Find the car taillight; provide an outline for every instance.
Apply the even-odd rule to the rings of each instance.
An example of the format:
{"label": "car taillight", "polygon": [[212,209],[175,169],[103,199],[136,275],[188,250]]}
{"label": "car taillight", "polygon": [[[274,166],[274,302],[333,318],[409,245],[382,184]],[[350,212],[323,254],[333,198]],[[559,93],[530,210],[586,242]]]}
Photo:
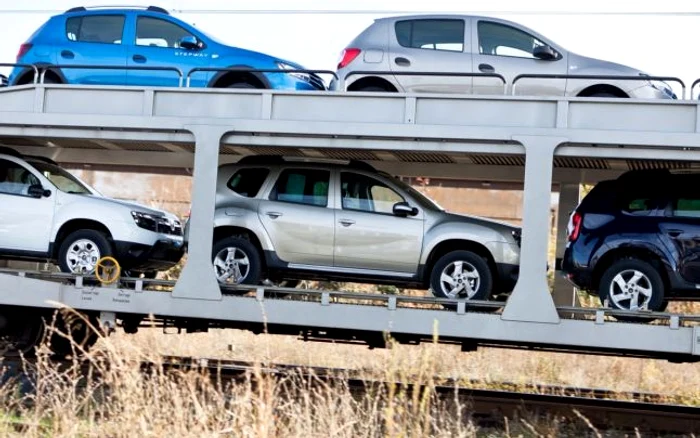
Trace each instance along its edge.
{"label": "car taillight", "polygon": [[570,219],[569,233],[568,240],[572,242],[576,240],[580,234],[580,230],[582,222],[582,214],[578,212],[574,212]]}
{"label": "car taillight", "polygon": [[340,60],[337,66],[337,70],[343,68],[350,64],[361,52],[361,50],[356,48],[345,48],[341,54]]}
{"label": "car taillight", "polygon": [[20,45],[20,47],[17,54],[16,59],[19,62],[22,57],[31,49],[33,45],[30,43],[25,43]]}

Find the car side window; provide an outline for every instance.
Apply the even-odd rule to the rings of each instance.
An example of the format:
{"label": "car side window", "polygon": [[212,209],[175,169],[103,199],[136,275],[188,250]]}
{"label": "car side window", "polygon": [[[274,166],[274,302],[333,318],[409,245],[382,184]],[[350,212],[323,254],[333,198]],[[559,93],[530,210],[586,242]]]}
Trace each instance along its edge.
{"label": "car side window", "polygon": [[108,44],[121,44],[125,19],[125,15],[88,15],[90,16],[71,17],[66,20],[66,36],[69,41]]}
{"label": "car side window", "polygon": [[395,27],[396,36],[399,44],[404,47],[422,49],[463,52],[465,39],[465,24],[464,20],[458,19],[417,19],[415,20],[404,20],[396,22]]}
{"label": "car side window", "polygon": [[700,196],[695,196],[691,195],[685,196],[682,195],[673,199],[672,208],[672,215],[678,217],[685,217],[700,218]]}
{"label": "car side window", "polygon": [[137,20],[136,41],[136,46],[145,46],[171,48],[180,48],[180,42],[185,36],[195,37],[190,32],[178,25],[167,20],[144,16],[140,16]]}
{"label": "car side window", "polygon": [[231,176],[227,183],[227,187],[234,192],[243,197],[254,198],[258,193],[269,174],[269,169],[261,168],[245,168],[239,170]]}
{"label": "car side window", "polygon": [[536,47],[546,45],[533,36],[519,29],[503,24],[487,21],[479,21],[478,28],[479,54],[536,59],[533,53]]}
{"label": "car side window", "polygon": [[375,213],[388,214],[393,214],[393,208],[396,203],[406,201],[403,197],[394,190],[380,181],[362,174],[347,172],[341,172],[341,190],[342,208],[346,210],[356,210]]}
{"label": "car side window", "polygon": [[16,163],[6,160],[0,159],[0,193],[3,194],[19,195],[28,196],[28,191],[29,187],[40,183],[38,179],[26,168]]}
{"label": "car side window", "polygon": [[315,206],[326,207],[328,204],[328,196],[330,176],[330,171],[311,169],[285,169],[280,175],[270,195],[270,200]]}

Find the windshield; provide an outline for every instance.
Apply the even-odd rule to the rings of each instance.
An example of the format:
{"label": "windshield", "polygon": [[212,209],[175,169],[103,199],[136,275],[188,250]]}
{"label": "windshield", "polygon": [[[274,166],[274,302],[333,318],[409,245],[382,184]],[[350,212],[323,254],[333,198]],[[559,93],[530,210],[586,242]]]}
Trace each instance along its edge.
{"label": "windshield", "polygon": [[386,175],[386,176],[390,177],[393,182],[405,191],[417,201],[423,207],[427,209],[438,211],[444,211],[444,209],[436,202],[428,197],[424,194],[417,190],[413,187],[397,178]]}
{"label": "windshield", "polygon": [[67,193],[78,194],[92,194],[92,191],[77,178],[61,168],[52,164],[46,162],[31,160],[30,162],[32,166],[40,172],[60,190]]}

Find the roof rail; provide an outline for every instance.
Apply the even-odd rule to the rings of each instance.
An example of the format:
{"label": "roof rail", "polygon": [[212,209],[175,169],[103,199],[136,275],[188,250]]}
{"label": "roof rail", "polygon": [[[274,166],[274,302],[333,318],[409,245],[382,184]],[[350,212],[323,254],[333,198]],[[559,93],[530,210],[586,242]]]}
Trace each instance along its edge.
{"label": "roof rail", "polygon": [[32,160],[36,161],[40,161],[44,162],[60,167],[57,162],[56,162],[52,159],[47,157],[35,155],[25,155],[24,158],[28,161]]}
{"label": "roof rail", "polygon": [[130,5],[104,5],[102,6],[84,6],[74,7],[69,9],[64,13],[79,12],[83,12],[89,10],[97,9],[116,8],[141,9],[148,11],[161,13],[169,15],[169,12],[165,9],[161,7],[155,6]]}
{"label": "roof rail", "polygon": [[346,165],[352,168],[374,172],[378,171],[373,166],[366,162],[355,160],[329,159],[309,157],[302,157],[296,156],[288,157],[277,155],[248,155],[250,156],[245,156],[238,161],[237,164],[258,164],[262,165],[277,164],[292,162],[298,162],[314,164],[320,164],[324,163],[331,164]]}
{"label": "roof rail", "polygon": [[22,154],[16,150],[9,147],[4,146],[0,146],[0,154],[10,155],[15,157],[18,158],[23,158]]}

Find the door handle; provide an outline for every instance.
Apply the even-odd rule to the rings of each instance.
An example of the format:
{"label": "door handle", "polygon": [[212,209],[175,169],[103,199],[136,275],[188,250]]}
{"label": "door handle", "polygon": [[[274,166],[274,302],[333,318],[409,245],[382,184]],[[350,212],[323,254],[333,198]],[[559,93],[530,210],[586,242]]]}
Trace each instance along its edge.
{"label": "door handle", "polygon": [[133,55],[132,58],[134,62],[143,63],[147,60],[145,56],[136,54],[138,55]]}
{"label": "door handle", "polygon": [[349,225],[355,224],[355,221],[350,219],[341,219],[340,218],[339,223],[346,227],[351,226]]}
{"label": "door handle", "polygon": [[672,237],[677,237],[682,234],[682,230],[674,229],[669,229],[671,230],[667,230],[667,234]]}
{"label": "door handle", "polygon": [[490,73],[491,73],[495,72],[495,68],[489,64],[481,63],[478,67],[481,72]]}
{"label": "door handle", "polygon": [[60,54],[62,58],[71,59],[73,59],[75,56],[73,52],[68,50],[62,50]]}
{"label": "door handle", "polygon": [[402,57],[398,57],[396,58],[395,59],[395,63],[400,66],[410,66],[411,64],[411,62],[406,58]]}
{"label": "door handle", "polygon": [[281,212],[278,212],[271,211],[264,213],[270,217],[270,218],[275,219],[283,215]]}

